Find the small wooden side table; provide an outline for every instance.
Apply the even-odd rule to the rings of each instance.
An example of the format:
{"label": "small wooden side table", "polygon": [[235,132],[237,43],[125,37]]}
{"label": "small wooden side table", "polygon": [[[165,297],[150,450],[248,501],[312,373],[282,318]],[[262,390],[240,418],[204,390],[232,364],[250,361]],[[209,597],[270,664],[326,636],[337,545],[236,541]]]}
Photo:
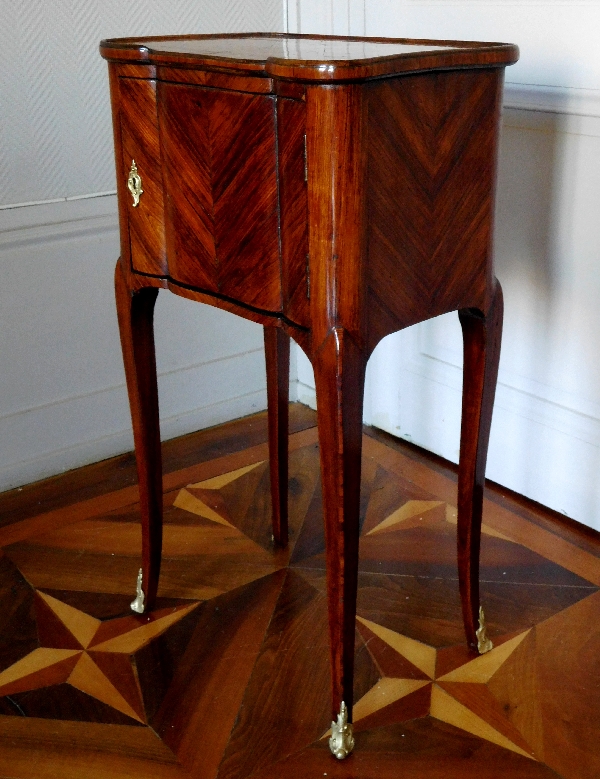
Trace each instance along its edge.
{"label": "small wooden side table", "polygon": [[458,310],[464,337],[464,386],[458,493],[458,554],[460,590],[467,641],[474,652],[490,648],[481,619],[478,577],[484,476],[502,330],[502,292],[493,272],[492,231],[498,136],[504,68],[517,60],[518,50],[509,44],[258,34],[109,40],[101,43],[101,54],[109,61],[120,215],[121,255],[116,268],[116,297],[138,465],[143,536],[143,559],[134,610],[152,609],[158,586],[162,532],[162,476],[152,312],[159,288],[222,308],[264,325],[266,356],[274,543],[287,544],[287,413],[290,336],[301,346],[313,364],[316,385],[327,556],[327,575],[334,719],[330,747],[338,758],[352,750],[352,696],[357,572],[363,390],[366,362],[379,340],[392,332],[446,312]]}

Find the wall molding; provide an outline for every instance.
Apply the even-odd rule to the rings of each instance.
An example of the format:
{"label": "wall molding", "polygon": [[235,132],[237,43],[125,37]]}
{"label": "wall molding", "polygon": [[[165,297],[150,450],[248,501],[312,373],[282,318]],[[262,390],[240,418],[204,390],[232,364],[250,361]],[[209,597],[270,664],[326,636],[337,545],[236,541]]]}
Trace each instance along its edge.
{"label": "wall molding", "polygon": [[[530,421],[565,434],[575,439],[600,448],[600,404],[587,402],[580,398],[560,391],[553,387],[529,380],[502,368],[499,374],[496,394],[495,409],[501,409]],[[447,353],[437,353],[433,350],[420,346],[403,364],[403,370],[428,381],[448,388],[459,393],[462,393],[462,361],[458,361]]]}
{"label": "wall molding", "polygon": [[542,85],[524,84],[506,81],[504,91],[504,107],[524,110],[575,116],[600,117],[600,89],[582,89]]}
{"label": "wall molding", "polygon": [[16,206],[0,210],[0,250],[54,238],[72,237],[93,231],[118,230],[118,210],[116,194],[109,193],[85,198],[68,199]]}

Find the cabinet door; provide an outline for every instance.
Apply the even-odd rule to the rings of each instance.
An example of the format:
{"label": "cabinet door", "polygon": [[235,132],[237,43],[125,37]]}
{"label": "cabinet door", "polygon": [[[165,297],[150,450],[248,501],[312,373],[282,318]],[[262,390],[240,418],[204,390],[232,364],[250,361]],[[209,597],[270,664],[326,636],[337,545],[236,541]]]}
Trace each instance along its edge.
{"label": "cabinet door", "polygon": [[281,311],[282,304],[279,251],[276,149],[274,99],[270,96],[212,89],[188,85],[161,83],[159,87],[159,119],[164,166],[167,213],[167,239],[170,275],[176,281],[217,293],[250,306],[269,311]]}
{"label": "cabinet door", "polygon": [[167,272],[164,220],[164,209],[156,99],[156,82],[152,80],[119,78],[119,105],[124,173],[127,177],[135,163],[141,181],[142,193],[136,206],[132,195],[126,192],[131,257],[133,269],[144,274],[164,276]]}

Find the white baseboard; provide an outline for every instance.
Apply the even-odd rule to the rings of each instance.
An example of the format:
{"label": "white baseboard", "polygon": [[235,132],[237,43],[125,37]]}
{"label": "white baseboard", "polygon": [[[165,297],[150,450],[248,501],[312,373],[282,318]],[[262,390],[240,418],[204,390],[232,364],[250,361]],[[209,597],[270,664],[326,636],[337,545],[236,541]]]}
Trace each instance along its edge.
{"label": "white baseboard", "polygon": [[[0,438],[3,442],[4,457],[0,470],[0,492],[132,450],[133,442],[125,384],[0,417]],[[170,372],[159,377],[159,391],[161,406],[161,438],[165,440],[266,409],[266,390],[264,386],[264,362],[261,350]],[[198,405],[189,405],[195,398]]]}
{"label": "white baseboard", "polygon": [[504,88],[504,107],[509,108],[575,116],[600,117],[600,89],[582,89],[519,83],[507,81]]}
{"label": "white baseboard", "polygon": [[[74,441],[61,449],[55,447],[29,459],[12,462],[0,468],[0,492],[7,490],[133,450],[133,441],[128,411],[115,415],[114,408],[126,405],[123,401],[124,387],[96,399],[96,404],[89,396],[72,402],[49,407],[46,415],[38,415],[36,428],[50,434],[60,427],[68,427],[78,433],[70,439]],[[170,416],[161,418],[161,440],[166,440],[264,410],[266,406],[266,391],[261,389],[242,396],[238,396]],[[110,417],[115,420],[115,429],[100,437],[86,436],[86,419],[95,404],[97,413],[111,407]],[[17,425],[8,425],[5,420],[0,420],[0,438],[10,442],[10,433],[18,435]],[[28,419],[27,428],[32,430],[32,424]],[[7,427],[14,428],[7,435]]]}
{"label": "white baseboard", "polygon": [[298,380],[296,383],[296,397],[297,401],[315,410],[316,410],[316,392],[315,388]]}

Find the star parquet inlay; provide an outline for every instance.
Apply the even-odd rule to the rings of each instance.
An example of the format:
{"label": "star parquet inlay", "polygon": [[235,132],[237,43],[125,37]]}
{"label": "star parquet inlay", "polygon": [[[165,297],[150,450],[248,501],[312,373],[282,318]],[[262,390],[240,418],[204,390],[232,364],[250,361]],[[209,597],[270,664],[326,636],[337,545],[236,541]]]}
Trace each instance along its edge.
{"label": "star parquet inlay", "polygon": [[34,591],[34,602],[40,646],[0,673],[0,698],[59,684],[66,683],[137,721],[145,722],[144,706],[133,660],[135,653],[191,612],[197,604],[158,610],[145,617],[127,616],[103,622],[43,592]]}
{"label": "star parquet inlay", "polygon": [[28,779],[95,777],[231,779],[313,776],[343,779],[494,777],[596,779],[600,774],[600,558],[587,544],[492,501],[486,501],[482,545],[482,596],[494,649],[478,658],[464,644],[455,559],[455,483],[451,477],[369,436],[364,439],[354,719],[357,749],[346,762],[335,761],[328,752],[329,674],[324,543],[316,430],[310,428],[290,436],[290,544],[288,550],[273,550],[270,525],[268,452],[264,443],[173,472],[166,477],[163,571],[156,610],[144,616],[130,613],[141,543],[134,487],[0,526],[0,777]]}

